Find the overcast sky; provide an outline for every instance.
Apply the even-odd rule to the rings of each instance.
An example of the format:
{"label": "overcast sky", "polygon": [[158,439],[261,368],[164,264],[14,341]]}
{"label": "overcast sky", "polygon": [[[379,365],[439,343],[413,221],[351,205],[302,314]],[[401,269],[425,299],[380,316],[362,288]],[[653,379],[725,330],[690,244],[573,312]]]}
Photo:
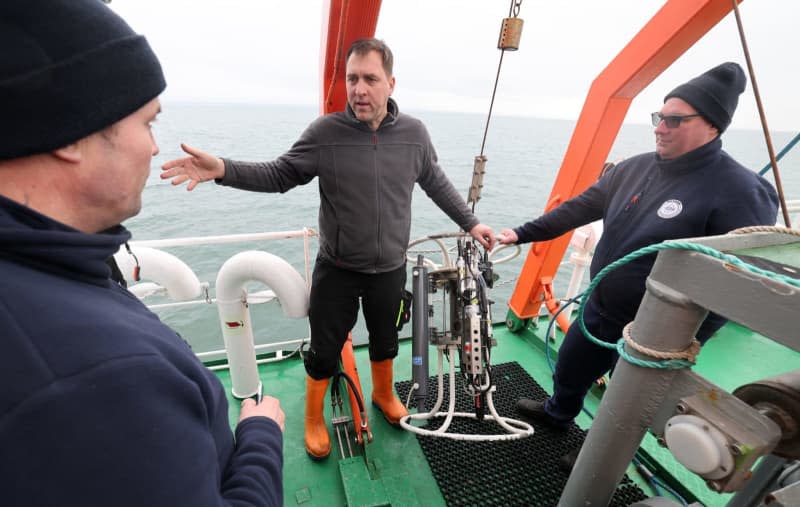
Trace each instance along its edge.
{"label": "overcast sky", "polygon": [[[161,100],[268,103],[317,105],[322,0],[113,0],[111,6],[137,31],[146,35],[161,61],[169,84]],[[578,116],[592,81],[664,2],[659,0],[581,0],[559,1],[523,0],[519,17],[525,20],[520,51],[505,53],[494,113],[575,120]],[[508,0],[384,0],[376,36],[385,39],[395,53],[396,98],[405,111],[438,110],[487,113],[500,54],[496,47],[501,20],[509,14]],[[796,23],[800,18],[800,3],[796,0],[746,0],[739,6],[770,130],[800,131],[800,69],[796,63],[800,37]],[[649,86],[632,103],[626,122],[647,123],[651,112],[659,109],[665,94],[679,84],[724,61],[735,61],[747,69],[732,13]],[[748,81],[748,90],[742,97],[731,128],[759,128],[757,107]]]}

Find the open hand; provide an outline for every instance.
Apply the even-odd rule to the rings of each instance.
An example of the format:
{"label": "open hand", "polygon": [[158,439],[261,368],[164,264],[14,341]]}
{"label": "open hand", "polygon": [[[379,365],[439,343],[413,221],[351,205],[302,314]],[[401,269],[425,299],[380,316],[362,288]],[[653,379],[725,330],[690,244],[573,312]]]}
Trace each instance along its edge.
{"label": "open hand", "polygon": [[174,185],[179,185],[189,180],[187,190],[191,191],[201,182],[217,179],[221,179],[225,173],[224,163],[221,159],[201,150],[190,147],[182,142],[181,147],[183,151],[191,156],[169,161],[162,165],[161,179],[172,179],[171,183]]}
{"label": "open hand", "polygon": [[503,229],[497,236],[497,241],[502,245],[514,244],[518,241],[518,237],[516,233],[511,229]]}

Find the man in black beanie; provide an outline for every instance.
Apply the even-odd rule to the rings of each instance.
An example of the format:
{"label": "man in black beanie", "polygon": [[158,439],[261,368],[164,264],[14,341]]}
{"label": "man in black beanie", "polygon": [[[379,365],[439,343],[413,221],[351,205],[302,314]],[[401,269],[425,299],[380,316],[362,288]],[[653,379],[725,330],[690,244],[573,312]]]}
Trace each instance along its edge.
{"label": "man in black beanie", "polygon": [[[603,174],[597,182],[581,194],[534,220],[513,229],[502,230],[498,239],[503,244],[550,240],[583,225],[602,219],[604,231],[594,253],[590,271],[592,278],[606,266],[640,248],[671,239],[718,235],[746,226],[775,224],[778,205],[777,193],[768,181],[740,164],[723,151],[720,135],[729,125],[746,82],[742,69],[736,63],[724,63],[677,87],[666,96],[661,111],[652,114],[657,150],[625,160]],[[615,351],[597,346],[588,340],[577,325],[571,325],[560,349],[554,375],[554,395],[544,402],[526,399],[519,400],[517,407],[520,413],[555,428],[567,428],[581,410],[585,396],[594,381],[608,371],[618,358]],[[589,333],[612,344],[620,339],[623,327],[633,320],[645,291],[645,282],[655,260],[655,254],[632,261],[609,273],[593,291],[585,307],[584,320]],[[704,342],[725,323],[721,317],[711,314],[696,332],[697,339]],[[572,453],[566,461],[573,461],[578,453]]]}
{"label": "man in black beanie", "polygon": [[0,317],[4,365],[0,370],[0,501],[3,506],[159,506],[282,505],[282,432],[284,415],[276,398],[243,402],[235,437],[230,429],[226,395],[219,380],[202,365],[183,340],[120,285],[111,281],[107,261],[131,235],[120,223],[138,213],[152,157],[159,151],[150,128],[161,108],[157,97],[166,86],[160,65],[147,42],[99,0],[5,0],[0,3]]}
{"label": "man in black beanie", "polygon": [[735,110],[738,104],[738,97],[746,88],[746,78],[744,72],[738,64],[731,62],[726,62],[677,87],[665,96],[665,102],[672,97],[682,99],[691,106],[704,118],[722,134],[730,124]]}

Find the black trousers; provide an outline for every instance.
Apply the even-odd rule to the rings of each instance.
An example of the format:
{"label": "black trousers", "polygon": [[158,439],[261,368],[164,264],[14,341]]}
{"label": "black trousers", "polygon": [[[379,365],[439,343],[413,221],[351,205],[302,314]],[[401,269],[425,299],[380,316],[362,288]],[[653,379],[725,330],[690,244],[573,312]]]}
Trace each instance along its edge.
{"label": "black trousers", "polygon": [[[620,357],[615,349],[603,348],[589,341],[580,329],[579,325],[576,321],[571,324],[559,350],[553,378],[554,382],[553,396],[546,401],[545,408],[546,412],[555,419],[564,422],[571,421],[581,412],[584,398],[597,378],[613,369]],[[584,322],[588,331],[597,338],[608,343],[615,343],[622,338],[624,324],[616,323],[602,314],[591,298],[587,303],[584,313]],[[725,319],[715,314],[710,314],[695,335],[701,343],[705,343],[716,330],[724,324]],[[630,317],[631,322],[635,315]]]}
{"label": "black trousers", "polygon": [[374,274],[362,273],[340,268],[325,259],[317,258],[312,278],[310,297],[309,319],[311,332],[311,344],[305,359],[305,365],[308,375],[317,380],[330,377],[337,372],[340,354],[348,333],[356,324],[360,301],[363,306],[363,313],[369,336],[369,354],[371,362],[396,358],[398,351],[398,335],[396,323],[400,305],[401,291],[406,281],[406,266],[401,267],[393,271]]}
{"label": "black trousers", "polygon": [[[596,379],[610,370],[619,358],[616,350],[601,347],[591,342],[585,337],[577,321],[571,324],[559,350],[553,378],[554,382],[553,396],[546,401],[545,408],[546,412],[555,419],[562,422],[570,422],[579,414],[583,406],[583,400]],[[590,298],[585,308],[584,315],[584,322],[588,331],[600,340],[610,343],[615,343],[621,338],[624,325],[619,325],[601,316]]]}

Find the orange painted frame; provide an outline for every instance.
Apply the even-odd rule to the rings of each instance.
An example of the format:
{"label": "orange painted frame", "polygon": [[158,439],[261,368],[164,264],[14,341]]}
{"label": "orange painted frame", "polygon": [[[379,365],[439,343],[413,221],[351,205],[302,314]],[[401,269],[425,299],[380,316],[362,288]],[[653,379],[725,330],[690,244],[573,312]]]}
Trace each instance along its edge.
{"label": "orange painted frame", "polygon": [[360,38],[374,37],[382,0],[326,0],[323,9],[323,21],[320,54],[320,110],[321,114],[345,110],[346,96],[344,75],[345,65],[344,56],[352,42]]}
{"label": "orange painted frame", "polygon": [[[622,50],[593,82],[569,144],[545,209],[549,211],[565,201],[579,194],[597,180],[633,98],[733,9],[733,0],[669,0]],[[521,320],[537,316],[543,301],[542,279],[554,276],[568,246],[571,234],[566,234],[554,240],[532,244],[509,303],[510,310]]]}

